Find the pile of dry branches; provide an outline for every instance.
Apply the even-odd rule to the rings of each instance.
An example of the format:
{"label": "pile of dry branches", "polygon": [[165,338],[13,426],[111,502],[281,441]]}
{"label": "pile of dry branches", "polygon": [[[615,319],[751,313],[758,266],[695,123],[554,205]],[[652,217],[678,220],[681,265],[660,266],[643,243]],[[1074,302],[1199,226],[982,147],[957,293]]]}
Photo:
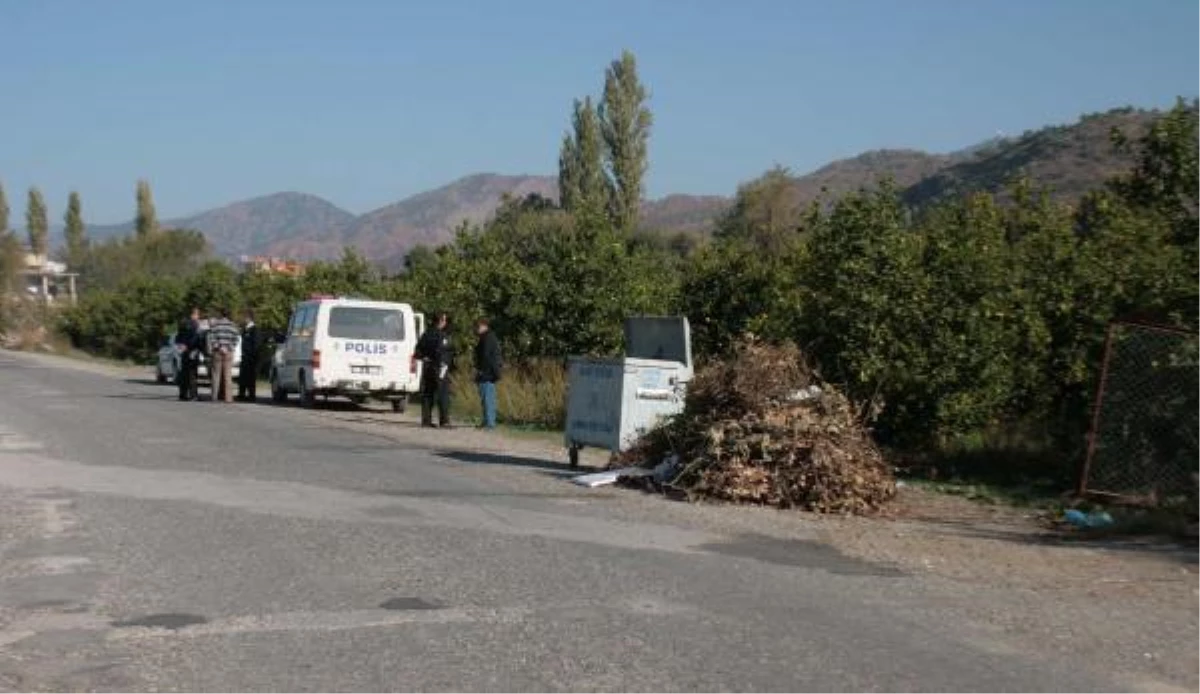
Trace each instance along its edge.
{"label": "pile of dry branches", "polygon": [[651,432],[621,457],[624,464],[655,466],[674,454],[679,463],[658,481],[660,489],[684,491],[689,496],[803,509],[828,513],[867,513],[878,509],[896,494],[895,478],[848,399],[835,389],[821,382],[795,346],[774,346],[748,340],[739,345],[733,358],[703,368],[690,384],[684,413]]}

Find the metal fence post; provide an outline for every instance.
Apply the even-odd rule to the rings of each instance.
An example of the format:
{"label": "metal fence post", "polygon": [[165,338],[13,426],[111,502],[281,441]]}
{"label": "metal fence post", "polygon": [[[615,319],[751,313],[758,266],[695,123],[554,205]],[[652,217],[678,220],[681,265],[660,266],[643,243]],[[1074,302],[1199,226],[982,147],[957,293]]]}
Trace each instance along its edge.
{"label": "metal fence post", "polygon": [[1083,497],[1087,492],[1087,484],[1091,465],[1095,452],[1104,392],[1107,383],[1109,366],[1111,357],[1113,337],[1116,327],[1116,323],[1111,323],[1107,326],[1100,377],[1098,381],[1096,395],[1093,405],[1092,420],[1089,429],[1087,449],[1080,471],[1077,489],[1077,495]]}

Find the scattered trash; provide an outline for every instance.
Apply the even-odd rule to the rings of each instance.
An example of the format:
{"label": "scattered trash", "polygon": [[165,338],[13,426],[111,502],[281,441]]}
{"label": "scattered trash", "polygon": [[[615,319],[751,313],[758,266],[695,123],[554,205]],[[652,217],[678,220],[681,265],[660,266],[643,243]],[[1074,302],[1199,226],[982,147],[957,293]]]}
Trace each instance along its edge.
{"label": "scattered trash", "polygon": [[[704,367],[689,385],[684,412],[648,433],[618,458],[622,463],[653,467],[652,477],[635,481],[637,487],[701,497],[830,513],[868,513],[877,510],[896,495],[896,479],[852,404],[839,390],[821,382],[795,345],[769,345],[749,339],[739,344],[733,358]],[[669,476],[665,457],[676,452],[679,469]]]}
{"label": "scattered trash", "polygon": [[663,484],[670,482],[678,475],[680,459],[678,455],[672,454],[665,459],[654,468],[652,474],[653,478],[656,483]]}
{"label": "scattered trash", "polygon": [[822,394],[821,388],[814,384],[804,388],[800,389],[792,393],[788,398],[788,402],[803,402],[817,398]]}
{"label": "scattered trash", "polygon": [[1076,509],[1069,509],[1064,514],[1064,520],[1073,526],[1079,528],[1088,528],[1092,529],[1108,527],[1114,524],[1114,520],[1109,513],[1102,511],[1093,511],[1092,513],[1086,514]]}
{"label": "scattered trash", "polygon": [[575,477],[571,481],[575,484],[590,488],[614,484],[622,477],[645,477],[654,474],[649,470],[638,467],[623,468],[587,474]]}
{"label": "scattered trash", "polygon": [[901,489],[907,487],[907,484],[903,481],[897,481],[895,485],[897,489]]}

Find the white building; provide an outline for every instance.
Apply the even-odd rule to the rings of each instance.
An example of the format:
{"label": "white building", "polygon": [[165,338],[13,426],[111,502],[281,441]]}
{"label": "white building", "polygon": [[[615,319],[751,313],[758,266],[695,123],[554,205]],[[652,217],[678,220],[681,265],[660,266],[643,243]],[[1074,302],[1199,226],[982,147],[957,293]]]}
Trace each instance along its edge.
{"label": "white building", "polygon": [[25,254],[23,267],[20,274],[24,281],[23,285],[27,295],[38,298],[48,304],[64,301],[74,304],[77,300],[76,279],[79,273],[69,272],[65,264],[51,260],[44,254],[30,253]]}

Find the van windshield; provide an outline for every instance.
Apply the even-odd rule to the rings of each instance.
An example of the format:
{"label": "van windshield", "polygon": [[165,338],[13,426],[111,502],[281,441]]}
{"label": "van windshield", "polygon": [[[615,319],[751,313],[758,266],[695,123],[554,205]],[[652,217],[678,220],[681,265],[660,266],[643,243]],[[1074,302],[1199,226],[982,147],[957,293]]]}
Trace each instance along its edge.
{"label": "van windshield", "polygon": [[331,308],[328,329],[328,335],[332,338],[386,341],[402,341],[404,337],[404,324],[402,311],[390,309],[339,306]]}

